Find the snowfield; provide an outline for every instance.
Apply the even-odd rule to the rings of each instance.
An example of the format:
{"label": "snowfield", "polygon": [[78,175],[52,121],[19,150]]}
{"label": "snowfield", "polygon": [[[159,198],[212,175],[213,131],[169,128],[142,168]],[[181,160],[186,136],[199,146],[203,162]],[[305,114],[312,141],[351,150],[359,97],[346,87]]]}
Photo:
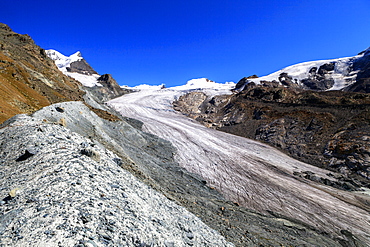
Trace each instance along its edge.
{"label": "snowfield", "polygon": [[[279,78],[282,73],[286,73],[293,81],[302,86],[302,80],[310,77],[310,70],[313,68],[318,68],[325,64],[334,64],[334,70],[329,72],[325,75],[326,79],[334,79],[334,85],[327,90],[340,90],[352,84],[356,81],[357,74],[359,71],[353,69],[353,64],[360,59],[364,58],[370,54],[370,47],[362,53],[358,55],[350,57],[339,58],[333,59],[304,62],[292,65],[265,76],[260,77],[258,78],[248,79],[248,82],[253,82],[256,84],[260,84],[264,81],[275,81],[279,82]],[[243,88],[239,89],[242,90]]]}
{"label": "snowfield", "polygon": [[145,90],[125,95],[107,103],[125,116],[141,120],[144,124],[144,131],[157,135],[172,142],[178,151],[176,158],[180,165],[189,171],[200,175],[206,180],[208,185],[218,190],[228,199],[246,207],[265,213],[271,211],[277,214],[299,220],[326,232],[336,235],[342,230],[348,230],[370,242],[370,217],[366,207],[359,202],[358,194],[343,191],[294,176],[293,172],[311,171],[324,178],[333,179],[326,175],[328,171],[295,160],[273,148],[255,141],[207,128],[172,109],[172,102],[181,95],[192,90],[201,90],[209,95],[227,93],[233,88],[233,83],[220,84],[202,79],[196,79],[183,86],[165,89],[151,88],[147,86]]}

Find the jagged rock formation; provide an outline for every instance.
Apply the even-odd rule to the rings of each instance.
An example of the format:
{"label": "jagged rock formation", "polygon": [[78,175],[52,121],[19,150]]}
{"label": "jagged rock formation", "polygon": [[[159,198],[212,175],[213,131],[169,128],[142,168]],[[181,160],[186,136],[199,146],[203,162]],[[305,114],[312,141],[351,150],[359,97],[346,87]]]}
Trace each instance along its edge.
{"label": "jagged rock formation", "polygon": [[1,95],[0,100],[0,122],[4,121],[10,117],[20,113],[30,113],[47,105],[53,103],[71,100],[81,100],[84,93],[79,88],[79,83],[71,78],[67,77],[60,72],[51,59],[46,56],[45,50],[34,44],[33,40],[27,35],[22,35],[15,33],[5,24],[0,24],[0,91]]}
{"label": "jagged rock formation", "polygon": [[95,104],[91,101],[96,101],[102,103],[130,92],[130,90],[121,88],[118,84],[110,74],[99,75],[86,61],[82,56],[80,52],[77,52],[68,57],[64,55],[57,51],[51,49],[46,51],[46,55],[56,62],[55,63],[62,72],[66,75],[76,79],[83,84],[84,88],[88,95],[83,98],[89,103]]}
{"label": "jagged rock formation", "polygon": [[252,86],[238,94],[219,96],[209,98],[196,92],[181,97],[175,104],[176,109],[201,122],[207,126],[238,135],[263,141],[272,145],[305,162],[321,167],[330,168],[350,176],[354,174],[361,176],[354,176],[362,181],[352,181],[353,186],[348,186],[351,188],[363,186],[369,186],[369,181],[360,177],[370,178],[370,146],[368,140],[368,133],[370,133],[370,94],[365,94],[338,92],[319,92],[305,91],[265,84]]}
{"label": "jagged rock formation", "polygon": [[49,49],[50,50],[46,50],[46,52],[47,56],[53,60],[61,71],[64,72],[75,73],[87,75],[98,75],[98,74],[87,62],[82,56],[81,52],[77,52],[68,57],[55,50]]}
{"label": "jagged rock formation", "polygon": [[132,175],[120,167],[124,161],[100,145],[57,124],[47,123],[41,119],[20,115],[8,121],[6,126],[0,130],[1,154],[0,193],[3,199],[0,203],[0,241],[2,246],[172,246],[233,246],[221,236],[183,208],[177,205],[138,180]]}

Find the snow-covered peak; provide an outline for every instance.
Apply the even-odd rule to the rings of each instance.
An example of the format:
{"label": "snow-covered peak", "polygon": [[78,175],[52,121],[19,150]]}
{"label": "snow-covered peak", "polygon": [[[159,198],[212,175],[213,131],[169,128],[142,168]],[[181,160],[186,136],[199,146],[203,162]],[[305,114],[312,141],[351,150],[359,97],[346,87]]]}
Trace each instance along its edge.
{"label": "snow-covered peak", "polygon": [[236,84],[233,82],[218,83],[210,80],[206,78],[197,78],[199,79],[194,79],[190,80],[184,85],[166,88],[164,84],[158,85],[150,85],[144,84],[133,87],[122,86],[124,88],[143,91],[144,90],[148,91],[152,90],[156,91],[157,90],[165,90],[176,91],[180,92],[181,90],[184,94],[185,92],[197,90],[207,92],[212,95],[219,94],[226,94],[231,93],[231,90],[234,89]]}
{"label": "snow-covered peak", "polygon": [[234,82],[217,83],[206,78],[197,78],[199,79],[194,79],[190,80],[184,85],[173,87],[166,88],[164,84],[158,85],[152,85],[142,84],[134,87],[130,87],[124,86],[122,87],[137,90],[160,90],[164,89],[180,91],[202,90],[214,90],[218,91],[222,90],[223,91],[228,91],[236,87]]}
{"label": "snow-covered peak", "polygon": [[47,50],[46,51],[47,56],[51,58],[55,63],[59,69],[61,71],[66,75],[71,77],[75,79],[85,86],[87,87],[102,86],[97,79],[101,76],[98,74],[86,74],[74,72],[70,72],[71,63],[79,61],[82,61],[83,59],[82,55],[80,51],[78,51],[73,54],[69,56],[66,56],[59,52],[55,50],[51,49]]}
{"label": "snow-covered peak", "polygon": [[185,85],[169,88],[170,90],[174,90],[180,92],[183,94],[192,91],[201,91],[210,96],[213,95],[227,94],[231,94],[233,92],[230,90],[234,89],[236,84],[233,82],[218,83],[210,80],[206,78],[200,78],[198,79],[193,79],[188,81]]}
{"label": "snow-covered peak", "polygon": [[66,56],[59,52],[55,50],[51,49],[47,50],[46,49],[46,53],[53,61],[54,59],[55,63],[62,72],[63,72],[67,71],[67,67],[69,67],[72,62],[78,61],[83,59],[83,58],[80,51],[78,51],[75,53],[69,56]]}

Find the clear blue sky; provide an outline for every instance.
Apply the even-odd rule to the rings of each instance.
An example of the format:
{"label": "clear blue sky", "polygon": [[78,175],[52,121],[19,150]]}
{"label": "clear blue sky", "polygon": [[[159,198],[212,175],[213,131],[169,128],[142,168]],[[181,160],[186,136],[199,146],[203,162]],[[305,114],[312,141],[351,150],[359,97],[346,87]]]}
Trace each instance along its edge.
{"label": "clear blue sky", "polygon": [[237,81],[243,77],[255,74],[262,76],[298,62],[341,57],[354,55],[370,46],[370,0],[312,0],[308,1],[290,0],[228,0],[156,0],[114,0],[96,1],[92,0],[58,1],[35,0],[31,1],[17,0],[2,0],[0,11],[0,22],[6,23],[16,32],[30,35],[40,47],[47,49],[55,49],[66,55],[81,51],[86,60],[101,74],[110,73],[121,85],[154,84],[164,83],[168,86],[184,84],[188,79],[205,77],[218,82]]}

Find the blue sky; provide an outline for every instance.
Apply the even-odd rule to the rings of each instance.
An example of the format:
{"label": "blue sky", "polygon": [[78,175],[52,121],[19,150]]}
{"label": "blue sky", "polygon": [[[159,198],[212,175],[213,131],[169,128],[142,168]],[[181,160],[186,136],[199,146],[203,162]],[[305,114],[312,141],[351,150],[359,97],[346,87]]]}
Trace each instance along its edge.
{"label": "blue sky", "polygon": [[40,47],[47,49],[55,49],[68,56],[79,50],[87,61],[101,74],[108,73],[113,75],[120,85],[157,84],[163,83],[169,86],[185,84],[189,79],[205,77],[218,82],[237,81],[243,77],[255,74],[262,76],[296,63],[313,60],[335,58],[355,55],[370,46],[370,0],[312,0],[308,1],[288,0],[262,0],[258,1],[240,0],[198,0],[176,1],[158,0],[84,1],[3,0],[0,9],[0,22],[7,24],[16,32],[30,35]]}

